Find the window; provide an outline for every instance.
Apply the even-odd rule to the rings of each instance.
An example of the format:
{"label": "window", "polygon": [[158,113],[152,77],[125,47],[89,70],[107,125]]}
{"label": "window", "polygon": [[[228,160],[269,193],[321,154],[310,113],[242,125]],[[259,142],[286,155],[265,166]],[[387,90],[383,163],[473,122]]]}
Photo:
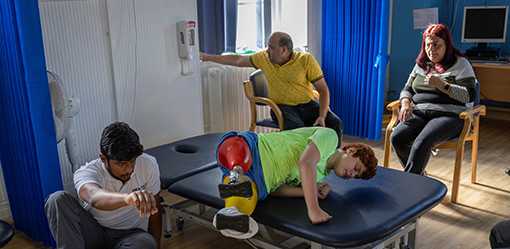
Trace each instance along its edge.
{"label": "window", "polygon": [[272,0],[272,7],[271,11],[272,17],[272,31],[282,31],[288,33],[292,38],[295,48],[306,48],[308,44],[307,37],[308,28],[307,23],[307,0]]}
{"label": "window", "polygon": [[237,29],[236,46],[238,51],[242,51],[250,49],[254,49],[258,48],[257,43],[257,14],[257,10],[256,6],[257,4],[257,0],[238,0],[238,12]]}
{"label": "window", "polygon": [[[307,32],[308,28],[307,23],[307,0],[238,0],[237,36],[236,41],[237,51],[240,52],[248,50],[258,50],[266,47],[268,35],[274,31],[281,31],[289,33],[293,40],[295,48],[305,50],[308,44],[307,37]],[[268,4],[268,6],[263,5]]]}

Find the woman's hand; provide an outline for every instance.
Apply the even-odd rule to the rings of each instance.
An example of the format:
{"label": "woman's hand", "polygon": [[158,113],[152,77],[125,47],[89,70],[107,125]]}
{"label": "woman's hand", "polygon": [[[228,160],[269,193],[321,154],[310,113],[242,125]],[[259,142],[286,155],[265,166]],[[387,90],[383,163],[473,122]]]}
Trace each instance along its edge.
{"label": "woman's hand", "polygon": [[430,86],[433,87],[440,89],[444,88],[446,82],[445,82],[439,77],[432,74],[428,74],[425,79],[425,84]]}
{"label": "woman's hand", "polygon": [[399,113],[398,120],[401,122],[403,122],[409,119],[412,113],[413,107],[412,109],[411,101],[407,98],[403,98],[401,101],[401,107]]}

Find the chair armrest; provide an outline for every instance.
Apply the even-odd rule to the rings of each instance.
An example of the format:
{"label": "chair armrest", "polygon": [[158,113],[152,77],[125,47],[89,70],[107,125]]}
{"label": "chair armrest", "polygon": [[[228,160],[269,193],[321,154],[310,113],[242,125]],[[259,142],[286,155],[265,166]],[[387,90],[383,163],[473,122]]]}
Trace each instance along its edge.
{"label": "chair armrest", "polygon": [[468,119],[466,118],[474,119],[474,117],[479,116],[485,116],[486,114],[486,107],[483,105],[478,105],[472,109],[465,111],[459,114],[459,117],[462,119]]}
{"label": "chair armrest", "polygon": [[268,105],[273,112],[276,116],[279,128],[281,129],[279,130],[283,130],[284,126],[283,121],[283,115],[280,109],[274,101],[268,98],[262,97],[253,97],[252,100],[256,103]]}
{"label": "chair armrest", "polygon": [[[459,117],[464,120],[464,126],[462,131],[459,137],[459,143],[463,142],[465,139],[472,135],[473,131],[474,132],[478,133],[478,129],[479,117],[481,115],[485,116],[486,112],[486,107],[483,105],[479,105],[470,110],[465,111],[459,114]],[[475,126],[476,128],[472,127]]]}
{"label": "chair armrest", "polygon": [[397,100],[389,103],[386,107],[388,110],[392,111],[392,115],[390,120],[386,128],[386,130],[388,137],[391,133],[391,129],[397,124],[398,119],[398,115],[400,107],[400,102],[401,101]]}
{"label": "chair armrest", "polygon": [[389,160],[391,152],[391,148],[390,141],[393,129],[393,127],[397,124],[398,120],[398,116],[400,107],[400,102],[401,101],[397,100],[389,103],[386,107],[388,110],[392,112],[390,121],[389,122],[386,127],[385,133],[384,146],[384,153],[383,166],[385,167],[389,167]]}
{"label": "chair armrest", "polygon": [[397,109],[397,111],[400,107],[400,101],[398,100],[397,100],[390,102],[386,107],[387,109],[391,111],[395,109]]}

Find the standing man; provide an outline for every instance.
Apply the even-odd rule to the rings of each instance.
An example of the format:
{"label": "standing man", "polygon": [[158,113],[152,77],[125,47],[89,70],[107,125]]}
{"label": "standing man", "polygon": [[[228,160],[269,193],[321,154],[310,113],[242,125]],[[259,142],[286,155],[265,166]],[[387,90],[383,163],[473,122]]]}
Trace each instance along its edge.
{"label": "standing man", "polygon": [[125,123],[115,122],[106,127],[102,134],[100,144],[100,158],[96,159],[79,168],[74,174],[74,183],[80,201],[68,192],[60,191],[53,193],[46,202],[45,208],[51,231],[59,249],[90,249],[94,248],[115,249],[159,249],[162,228],[159,199],[160,184],[159,169],[155,158],[143,153],[143,147],[140,143],[138,134]]}
{"label": "standing man", "polygon": [[[287,34],[282,32],[275,32],[270,36],[267,49],[254,54],[250,56],[228,55],[217,55],[201,54],[202,61],[211,61],[222,64],[243,67],[254,67],[263,71],[268,81],[269,98],[276,102],[283,113],[285,130],[308,126],[319,126],[332,128],[337,134],[339,141],[341,141],[342,129],[342,123],[338,116],[329,110],[330,95],[328,87],[319,64],[311,54],[304,52],[297,52],[293,51],[293,45],[291,37]],[[273,121],[277,119],[272,114]]]}

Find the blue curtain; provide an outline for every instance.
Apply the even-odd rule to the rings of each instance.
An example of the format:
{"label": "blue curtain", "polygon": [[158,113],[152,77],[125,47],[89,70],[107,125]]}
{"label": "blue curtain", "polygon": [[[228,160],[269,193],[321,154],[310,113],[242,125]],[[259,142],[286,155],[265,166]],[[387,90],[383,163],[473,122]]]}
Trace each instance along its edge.
{"label": "blue curtain", "polygon": [[49,231],[43,207],[45,198],[54,191],[62,189],[62,185],[48,84],[45,68],[45,61],[38,5],[38,1],[1,0],[0,4],[0,114],[1,118],[0,127],[0,156],[9,200],[16,228],[24,232],[34,240],[41,241],[47,245],[52,243],[52,237]]}
{"label": "blue curtain", "polygon": [[200,51],[211,54],[219,54],[225,51],[225,36],[224,13],[224,0],[198,0],[197,3],[198,15],[198,19],[199,41]]}
{"label": "blue curtain", "polygon": [[236,46],[237,20],[237,12],[238,1],[236,0],[225,0],[225,50],[229,52],[235,52],[236,50]]}
{"label": "blue curtain", "polygon": [[237,10],[238,0],[197,0],[199,37],[200,45],[199,43],[200,51],[203,52],[213,54],[220,54],[226,51],[235,52],[236,48],[237,18]]}
{"label": "blue curtain", "polygon": [[349,1],[323,0],[322,11],[322,65],[326,80],[329,86],[331,94],[331,109],[340,116],[343,121],[345,134],[376,140],[380,139],[381,133],[385,77],[386,79],[386,68],[388,61],[387,48],[388,34],[389,0],[363,0]]}

